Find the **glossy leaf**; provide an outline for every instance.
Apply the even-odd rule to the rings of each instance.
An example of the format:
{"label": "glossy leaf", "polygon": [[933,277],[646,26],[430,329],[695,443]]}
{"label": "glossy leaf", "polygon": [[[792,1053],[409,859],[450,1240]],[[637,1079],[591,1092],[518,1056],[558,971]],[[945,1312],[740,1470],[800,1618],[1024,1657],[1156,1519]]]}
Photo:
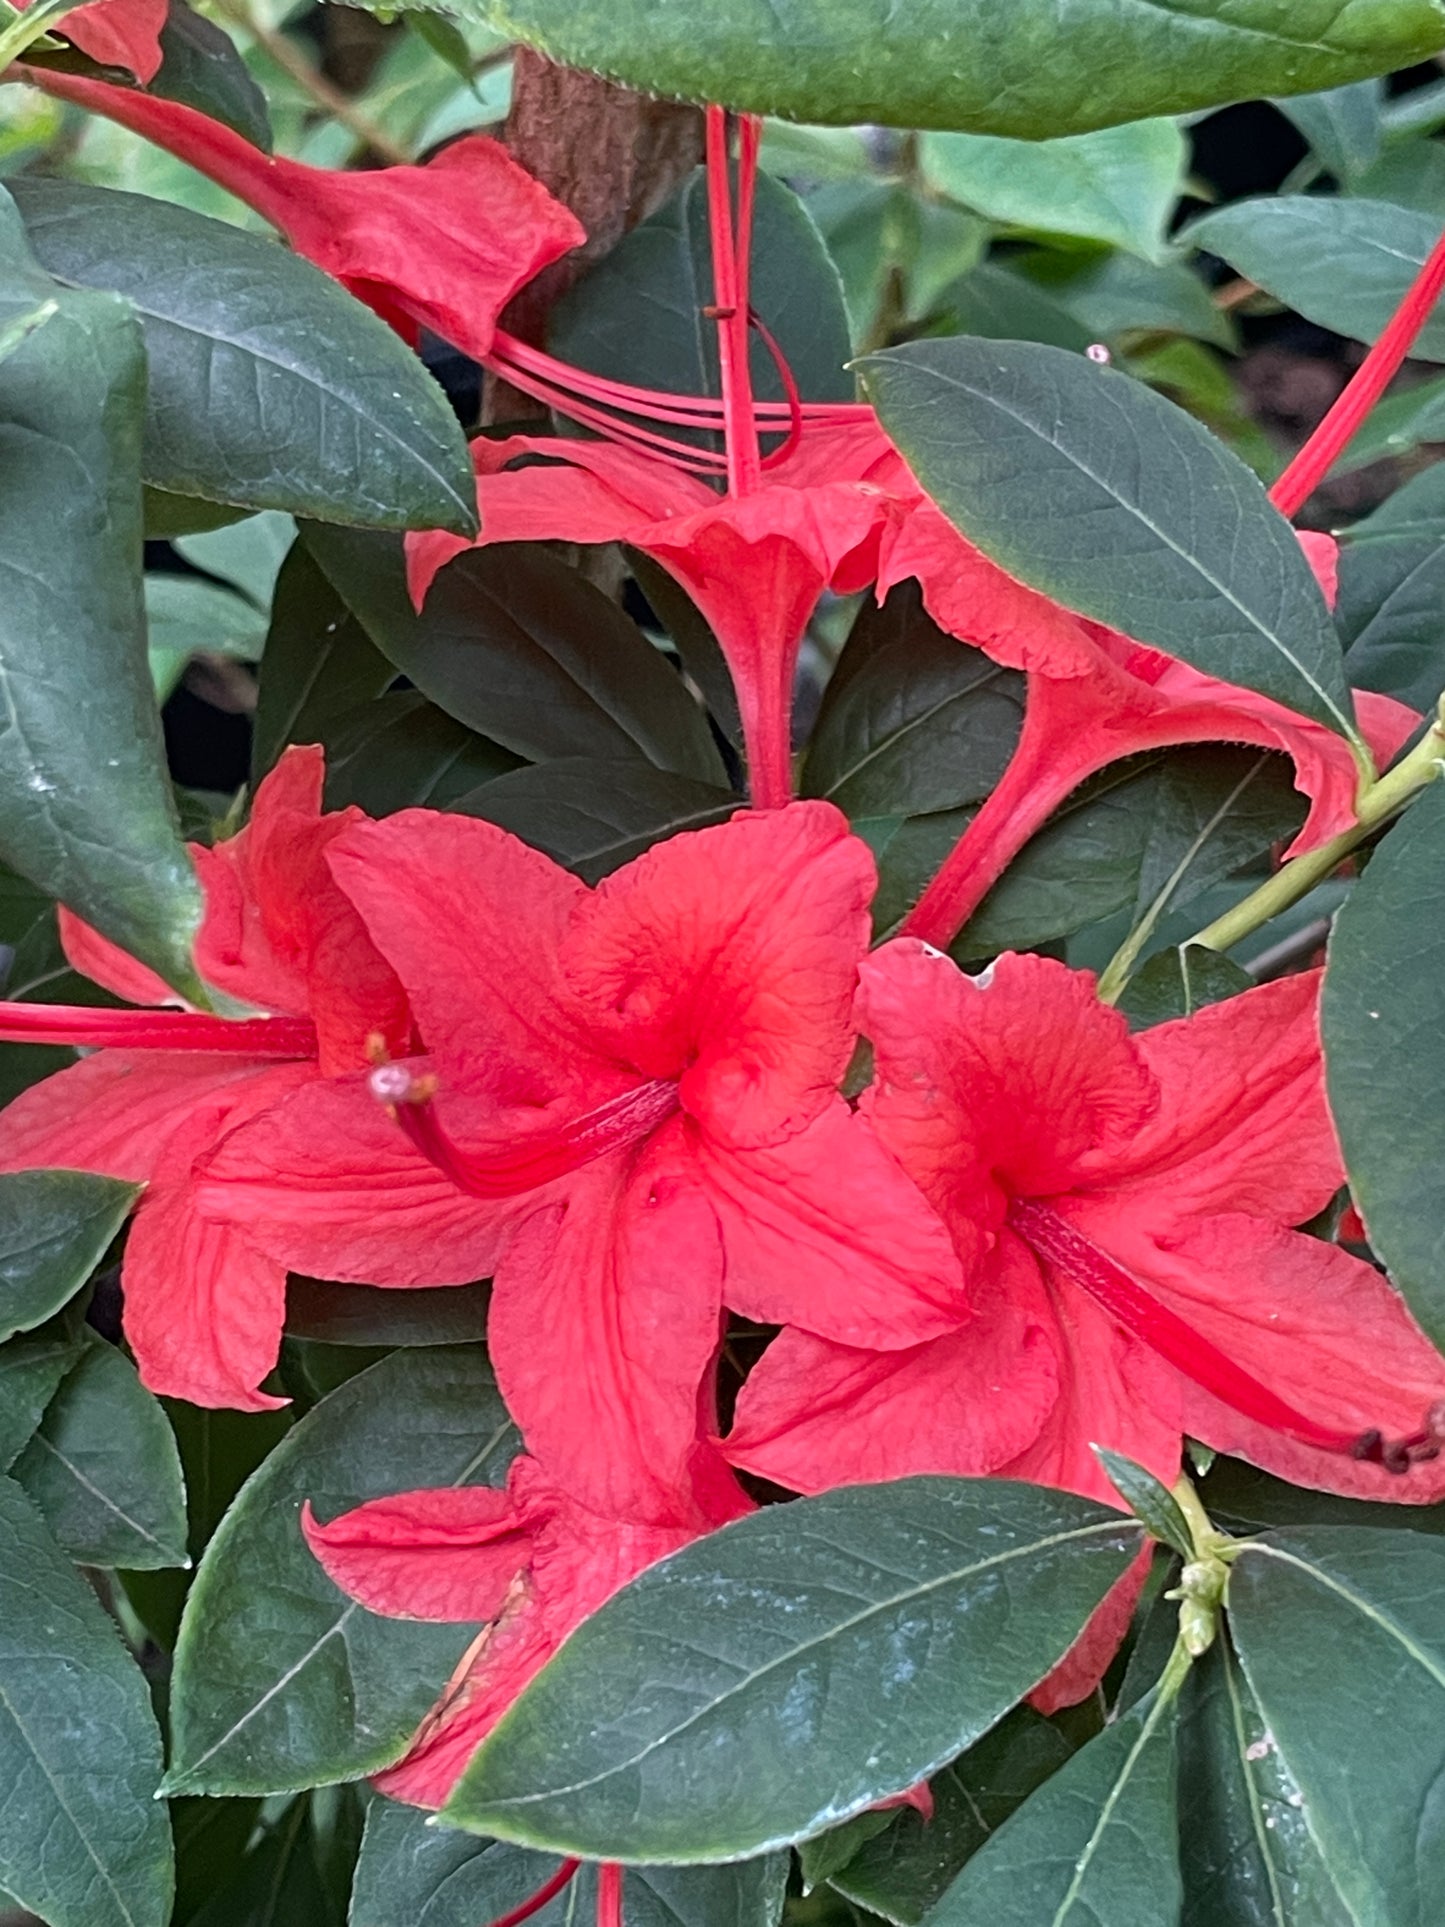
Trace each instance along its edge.
{"label": "glossy leaf", "polygon": [[[1156,263],[1116,250],[1103,254],[1050,248],[1015,257],[1014,267],[1033,286],[1077,320],[1092,340],[1116,341],[1131,335],[1156,332],[1181,335],[1228,350],[1237,345],[1237,332],[1228,314],[1216,306],[1199,272],[1177,256]],[[1027,338],[1052,339],[1029,330]],[[1073,346],[1073,341],[1061,341],[1056,345]]]}
{"label": "glossy leaf", "polygon": [[1153,1538],[1188,1559],[1193,1555],[1192,1535],[1183,1513],[1170,1490],[1148,1470],[1121,1453],[1095,1446],[1094,1450],[1113,1485]]}
{"label": "glossy leaf", "polygon": [[519,769],[454,798],[448,807],[498,823],[593,884],[666,837],[728,820],[742,805],[742,799],[730,790],[665,771],[637,759],[617,760],[574,758]]}
{"label": "glossy leaf", "polygon": [[84,1327],[73,1306],[34,1330],[13,1338],[0,1347],[0,1471],[7,1470],[31,1439],[60,1383],[80,1355]]}
{"label": "glossy leaf", "polygon": [[483,1285],[399,1291],[360,1285],[335,1284],[292,1275],[288,1284],[286,1334],[341,1347],[453,1345],[474,1342],[484,1334],[489,1288]]}
{"label": "glossy leaf", "polygon": [[505,544],[461,554],[436,577],[420,615],[410,605],[400,543],[332,528],[309,527],[305,538],[310,551],[384,654],[426,695],[459,721],[521,757],[538,760],[566,756],[644,756],[659,767],[708,778],[721,775],[721,766],[703,714],[665,658],[607,596],[539,545]]}
{"label": "glossy leaf", "polygon": [[1141,1702],[1080,1749],[1066,1765],[1031,1796],[972,1859],[929,1916],[929,1927],[972,1927],[985,1920],[993,1927],[1095,1927],[1165,1927],[1178,1920],[1180,1901],[1176,1807],[1175,1708],[1156,1699]]}
{"label": "glossy leaf", "polygon": [[[380,1799],[370,1807],[353,1891],[350,1927],[471,1927],[496,1919],[528,1899],[558,1868],[556,1858],[431,1824],[427,1814]],[[623,1884],[623,1927],[774,1927],[781,1916],[788,1869],[786,1856],[776,1855],[722,1867],[628,1867]],[[585,1866],[572,1883],[534,1917],[541,1927],[562,1927],[594,1917],[595,1871]]]}
{"label": "glossy leaf", "polygon": [[653,1567],[587,1619],[479,1749],[445,1812],[454,1824],[554,1850],[673,1862],[705,1862],[752,1854],[799,1839],[914,1784],[979,1737],[1052,1666],[1140,1546],[1133,1523],[1068,1495],[1008,1482],[922,1478],[846,1489],[750,1515]]}
{"label": "glossy leaf", "polygon": [[1445,1649],[1439,1603],[1445,1588],[1445,1541],[1421,1534],[1319,1526],[1247,1541],[1230,1574],[1228,1601],[1232,1634],[1262,1721],[1298,1794],[1310,1835],[1350,1917],[1365,1927],[1428,1927],[1436,1916],[1445,1870],[1445,1836],[1438,1819],[1439,1788],[1445,1769]]}
{"label": "glossy leaf", "polygon": [[140,1188],[90,1173],[63,1170],[37,1170],[0,1175],[0,1342],[39,1324],[61,1308],[87,1280],[125,1220]]}
{"label": "glossy leaf", "polygon": [[452,809],[481,786],[519,767],[519,758],[463,725],[413,689],[401,689],[328,717],[314,732],[327,750],[326,801],[334,809],[355,803],[375,817],[415,805]]}
{"label": "glossy leaf", "polygon": [[390,328],[311,264],[263,237],[159,200],[66,181],[29,179],[13,184],[31,243],[45,268],[71,282],[118,290],[129,297],[144,326],[150,381],[142,458],[145,480],[157,488],[249,508],[277,509],[375,528],[443,527],[467,534],[476,528],[474,487],[464,439],[438,385]]}
{"label": "glossy leaf", "polygon": [[1385,90],[1376,78],[1321,92],[1282,98],[1276,103],[1309,143],[1322,167],[1344,185],[1371,167],[1380,155],[1383,135],[1382,112]]}
{"label": "glossy leaf", "polygon": [[1423,445],[1445,441],[1445,378],[1439,378],[1407,387],[1387,397],[1374,408],[1332,469],[1333,476],[1349,473],[1385,457],[1409,455]]}
{"label": "glossy leaf", "polygon": [[310,1801],[299,1797],[260,1831],[243,1856],[229,1883],[211,1896],[194,1918],[193,1927],[300,1927],[343,1927],[345,1913],[328,1891],[322,1873]]}
{"label": "glossy leaf", "polygon": [[1346,669],[1355,685],[1388,693],[1424,711],[1432,709],[1445,681],[1445,640],[1439,613],[1445,582],[1445,477],[1429,468],[1388,499],[1380,509],[1354,526],[1341,546],[1336,624],[1347,647]]}
{"label": "glossy leaf", "polygon": [[252,515],[218,529],[182,535],[175,540],[174,547],[186,561],[235,588],[262,611],[270,610],[279,573],[296,538],[296,525],[292,516],[273,511]]}
{"label": "glossy leaf", "polygon": [[178,101],[233,129],[249,142],[267,152],[272,148],[272,133],[265,95],[252,77],[236,45],[222,29],[180,0],[170,0],[166,21],[159,37],[163,64],[145,91],[162,98]]}
{"label": "glossy leaf", "polygon": [[467,0],[464,16],[485,21],[569,64],[597,69],[639,88],[812,122],[949,128],[1035,139],[1272,93],[1327,88],[1422,59],[1445,43],[1445,13],[1430,0],[1197,0],[1189,6],[1071,6],[1059,0],[921,0],[882,13],[870,0],[713,0],[704,9],[672,0]]}
{"label": "glossy leaf", "polygon": [[1302,1800],[1226,1636],[1193,1666],[1182,1693],[1179,1738],[1181,1862],[1185,1892],[1181,1927],[1355,1927],[1355,1920],[1330,1880],[1311,1836]]}
{"label": "glossy leaf", "polygon": [[252,750],[252,774],[257,780],[273,765],[287,742],[317,742],[340,713],[380,695],[396,677],[393,667],[376,648],[302,542],[297,544],[283,563],[276,582],[260,680]]}
{"label": "glossy leaf", "polygon": [[899,1927],[916,1927],[944,1894],[960,1870],[1007,1818],[1071,1757],[1071,1747],[1059,1729],[1026,1706],[1017,1708],[967,1752],[930,1781],[934,1810],[931,1820],[906,1807],[832,1875],[830,1883],[848,1898]]}
{"label": "glossy leaf", "polygon": [[1317,1524],[1362,1526],[1445,1534],[1445,1508],[1350,1500],[1334,1494],[1295,1487],[1239,1460],[1219,1457],[1209,1469],[1201,1493],[1210,1516],[1228,1524],[1226,1529],[1311,1526]]}
{"label": "glossy leaf", "polygon": [[379,1619],[343,1596],[313,1559],[299,1531],[299,1509],[307,1498],[324,1520],[371,1497],[430,1485],[497,1482],[515,1448],[515,1437],[479,1349],[398,1352],[346,1383],[300,1422],[247,1483],[212,1541],[190,1594],[176,1652],[172,1691],[173,1752],[169,1790],[222,1794],[278,1792],[363,1775],[396,1759],[475,1632],[474,1628]]}
{"label": "glossy leaf", "polygon": [[1322,1001],[1322,1026],[1330,1103],[1354,1194],[1373,1245],[1422,1326],[1439,1343],[1445,1342],[1445,1118],[1439,1103],[1442,1052],[1445,1048],[1445,983],[1436,964],[1445,940],[1445,788],[1437,783],[1424,793],[1379,847],[1334,924]]}
{"label": "glossy leaf", "polygon": [[44,1516],[58,1543],[79,1563],[98,1567],[148,1569],[187,1565],[187,1506],[176,1442],[161,1406],[140,1384],[133,1364],[96,1334],[87,1331],[81,1355],[56,1392],[37,1431],[11,1471]]}
{"label": "glossy leaf", "polygon": [[1231,958],[1198,945],[1182,944],[1169,947],[1148,959],[1131,978],[1117,1005],[1135,1030],[1189,1016],[1197,1010],[1253,987],[1255,979]]}
{"label": "glossy leaf", "polygon": [[1011,266],[990,258],[968,271],[946,289],[939,304],[948,319],[946,331],[989,339],[1037,341],[1082,355],[1099,332],[1059,299]]}
{"label": "glossy leaf", "polygon": [[1122,247],[1149,260],[1157,260],[1163,251],[1165,225],[1183,186],[1186,141],[1173,120],[1147,119],[1061,139],[1029,141],[968,134],[926,134],[920,143],[919,162],[928,185],[992,220],[1025,229],[1079,237]]}
{"label": "glossy leaf", "polygon": [[146,365],[141,333],[129,304],[115,296],[61,286],[35,264],[14,207],[0,192],[0,322],[53,298],[56,315],[0,363],[0,685],[8,723],[0,743],[0,853],[11,866],[62,900],[180,988],[197,988],[188,950],[200,913],[199,890],[179,839],[147,664],[139,572],[142,535],[139,456]]}
{"label": "glossy leaf", "polygon": [[53,1541],[28,1498],[11,1480],[0,1480],[0,1779],[6,1791],[0,1806],[0,1887],[53,1927],[164,1927],[170,1916],[173,1876],[171,1836],[165,1809],[153,1798],[160,1774],[162,1749],[146,1683],[94,1594]]}
{"label": "glossy leaf", "polygon": [[989,343],[962,338],[917,344],[864,360],[864,380],[883,421],[925,488],[968,537],[1010,573],[1068,606],[1184,660],[1207,673],[1258,691],[1342,731],[1353,729],[1339,648],[1322,595],[1293,532],[1237,457],[1191,417],[1120,372],[1036,343]]}
{"label": "glossy leaf", "polygon": [[174,690],[192,656],[214,654],[254,662],[264,649],[267,627],[265,615],[247,600],[203,578],[166,572],[146,575],[144,583],[150,666],[158,697],[163,702]]}
{"label": "glossy leaf", "polygon": [[[1236,271],[1316,324],[1365,342],[1375,341],[1440,236],[1440,216],[1411,211],[1378,200],[1295,195],[1240,201],[1201,218],[1186,230],[1183,241],[1221,257]],[[1438,309],[1419,334],[1412,352],[1427,360],[1445,360],[1445,317]]]}

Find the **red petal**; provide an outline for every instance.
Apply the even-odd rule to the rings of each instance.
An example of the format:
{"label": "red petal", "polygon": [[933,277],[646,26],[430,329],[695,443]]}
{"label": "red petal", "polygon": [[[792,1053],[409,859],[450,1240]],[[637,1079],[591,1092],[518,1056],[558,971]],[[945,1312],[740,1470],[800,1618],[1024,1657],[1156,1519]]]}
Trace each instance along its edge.
{"label": "red petal", "polygon": [[852,1011],[858,963],[868,941],[867,905],[876,880],[872,858],[833,805],[812,801],[765,813],[741,812],[724,825],[672,837],[606,880],[578,910],[564,945],[563,966],[572,994],[593,1014],[595,1035],[650,1077],[679,1078],[683,1106],[709,1134],[735,1146],[771,1142],[799,1129],[827,1106],[849,1061],[855,1039]]}
{"label": "red petal", "polygon": [[518,1233],[496,1276],[487,1332],[498,1382],[531,1450],[573,1499],[611,1517],[666,1526],[699,1527],[717,1520],[717,1497],[732,1486],[711,1444],[711,1366],[719,1345],[722,1264],[716,1223],[687,1161],[679,1125],[657,1132],[641,1153],[619,1153],[597,1160],[566,1181],[564,1205],[534,1213]]}
{"label": "red petal", "polygon": [[725,1257],[724,1300],[735,1310],[762,1323],[796,1325],[842,1344],[895,1350],[954,1329],[969,1313],[961,1267],[945,1226],[874,1136],[865,1119],[852,1115],[842,1098],[834,1098],[825,1111],[799,1134],[776,1145],[740,1151],[698,1135],[697,1163],[722,1232]]}
{"label": "red petal", "polygon": [[1153,1546],[1147,1543],[1090,1617],[1082,1633],[1044,1680],[1028,1696],[1029,1703],[1045,1716],[1078,1703],[1095,1691],[1127,1634],[1153,1559]]}
{"label": "red petal", "polygon": [[83,921],[63,905],[57,905],[59,934],[64,953],[72,968],[126,1000],[139,1005],[187,1007],[186,1001],[157,975]]}
{"label": "red petal", "polygon": [[[96,0],[70,11],[51,28],[100,65],[129,69],[144,86],[153,79],[163,62],[159,36],[167,18],[168,0]],[[22,7],[30,0],[19,0]]]}
{"label": "red petal", "polygon": [[508,1493],[481,1486],[413,1491],[370,1501],[322,1525],[306,1503],[300,1519],[309,1547],[337,1586],[373,1612],[393,1617],[434,1621],[481,1621],[496,1618],[532,1556],[533,1540]]}

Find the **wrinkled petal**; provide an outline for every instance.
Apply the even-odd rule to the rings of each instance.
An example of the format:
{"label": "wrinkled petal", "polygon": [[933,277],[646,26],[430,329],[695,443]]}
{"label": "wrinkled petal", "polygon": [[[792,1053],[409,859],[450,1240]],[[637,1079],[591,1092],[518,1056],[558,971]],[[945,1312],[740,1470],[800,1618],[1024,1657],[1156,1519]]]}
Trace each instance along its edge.
{"label": "wrinkled petal", "polygon": [[786,1330],[768,1347],[742,1387],[725,1450],[732,1464],[790,1489],[812,1494],[839,1484],[885,1480],[918,1474],[985,1476],[1015,1458],[1033,1442],[1059,1394],[1059,1375],[1052,1335],[1056,1319],[1031,1260],[1008,1239],[1002,1260],[974,1283],[975,1315],[966,1327],[905,1351],[850,1350],[798,1330]]}
{"label": "wrinkled petal", "polygon": [[801,1133],[777,1145],[740,1151],[699,1134],[696,1146],[698,1170],[721,1230],[725,1255],[724,1298],[731,1308],[758,1322],[796,1325],[842,1344],[892,1351],[950,1331],[969,1315],[962,1271],[946,1227],[874,1136],[868,1124],[838,1098]]}
{"label": "wrinkled petal", "polygon": [[607,879],[576,909],[561,960],[568,984],[612,1049],[654,1078],[680,1078],[680,1101],[706,1132],[735,1145],[771,1142],[801,1128],[830,1102],[855,1044],[852,1011],[859,960],[868,942],[868,904],[876,882],[872,856],[831,804],[807,801],[769,812],[741,812],[725,824],[672,837]]}
{"label": "wrinkled petal", "polygon": [[566,1181],[564,1203],[531,1214],[497,1270],[487,1333],[498,1385],[532,1452],[569,1496],[600,1514],[658,1525],[696,1527],[713,1522],[712,1492],[730,1483],[709,1437],[713,1363],[720,1341],[722,1256],[715,1218],[689,1170],[679,1126],[662,1129],[640,1153],[617,1153],[598,1159]]}
{"label": "wrinkled petal", "polygon": [[468,1622],[493,1619],[503,1610],[513,1585],[532,1557],[533,1539],[508,1493],[485,1487],[456,1487],[414,1491],[370,1501],[322,1525],[305,1503],[300,1520],[307,1543],[334,1583],[372,1612],[407,1619]]}

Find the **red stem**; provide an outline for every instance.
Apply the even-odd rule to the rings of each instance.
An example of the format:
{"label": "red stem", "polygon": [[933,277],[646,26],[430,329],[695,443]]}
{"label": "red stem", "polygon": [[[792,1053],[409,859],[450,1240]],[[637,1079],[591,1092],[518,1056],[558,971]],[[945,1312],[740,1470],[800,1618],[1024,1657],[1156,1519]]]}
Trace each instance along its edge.
{"label": "red stem", "polygon": [[619,1863],[603,1862],[598,1865],[596,1927],[623,1927],[622,1895],[623,1887],[623,1868]]}
{"label": "red stem", "polygon": [[1445,240],[1442,236],[1379,338],[1335,403],[1270,491],[1270,499],[1286,518],[1293,518],[1334,465],[1403,362],[1445,286]]}
{"label": "red stem", "polygon": [[9,1002],[0,1004],[0,1041],[99,1048],[144,1049],[178,1052],[216,1052],[282,1060],[308,1060],[316,1055],[316,1033],[310,1019],[284,1016],[234,1020],[180,1010],[114,1009]]}
{"label": "red stem", "polygon": [[540,1911],[567,1886],[576,1875],[581,1863],[577,1858],[564,1859],[554,1874],[527,1900],[503,1916],[490,1923],[490,1927],[517,1927]]}

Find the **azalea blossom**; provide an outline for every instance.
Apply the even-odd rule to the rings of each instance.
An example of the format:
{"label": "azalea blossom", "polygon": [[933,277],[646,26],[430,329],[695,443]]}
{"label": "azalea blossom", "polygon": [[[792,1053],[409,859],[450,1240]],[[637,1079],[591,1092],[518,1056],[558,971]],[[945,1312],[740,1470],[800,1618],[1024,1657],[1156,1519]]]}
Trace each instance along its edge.
{"label": "azalea blossom", "polygon": [[[0,1113],[0,1171],[56,1166],[91,1171],[144,1185],[126,1247],[122,1275],[125,1332],[147,1387],[197,1403],[260,1410],[281,1403],[256,1389],[275,1362],[284,1318],[285,1268],[256,1249],[241,1226],[225,1227],[201,1218],[193,1167],[226,1133],[317,1078],[364,1063],[368,1037],[380,1035],[405,1050],[412,1026],[401,987],[325,868],[324,851],[362,812],[321,813],[322,755],[318,748],[292,748],[259,787],[249,825],[214,848],[191,847],[206,901],[195,957],[203,980],[244,1008],[284,1014],[237,1021],[182,1009],[105,1010],[22,1003],[0,1006],[0,1037],[90,1046],[93,1054],[32,1087]],[[178,1001],[159,977],[64,910],[61,934],[72,967],[134,1004],[159,1006]]]}
{"label": "azalea blossom", "polygon": [[359,171],[328,170],[261,151],[237,133],[193,108],[100,81],[29,67],[18,77],[115,122],[167,149],[246,203],[285,235],[297,252],[334,277],[417,346],[421,326],[476,359],[490,351],[498,314],[528,279],[586,239],[581,223],[493,139],[469,134],[442,150],[428,164]]}
{"label": "azalea blossom", "polygon": [[[159,71],[163,59],[159,37],[167,18],[169,0],[89,0],[88,4],[70,9],[47,26],[46,32],[57,34],[98,64],[130,70],[142,85],[148,84]],[[17,0],[22,12],[32,0]]]}
{"label": "azalea blossom", "polygon": [[487,1336],[499,1384],[532,1452],[576,1501],[605,1516],[690,1528],[709,1515],[699,1498],[728,1477],[712,1444],[712,1377],[723,1305],[763,1322],[790,1322],[845,1343],[892,1349],[953,1329],[965,1314],[957,1264],[942,1224],[837,1090],[856,1043],[852,1009],[874,880],[872,859],[832,805],[807,802],[671,838],[593,889],[493,824],[417,809],[353,829],[330,848],[330,867],[409,993],[425,1055],[305,1087],[257,1124],[234,1131],[206,1164],[206,1210],[245,1231],[272,1260],[323,1277],[393,1285],[453,1283],[494,1275]]}
{"label": "azalea blossom", "polygon": [[1445,1494],[1445,1366],[1391,1286],[1368,1264],[1294,1228],[1323,1209],[1345,1180],[1324,1094],[1317,1021],[1318,973],[1284,979],[1131,1038],[1121,1016],[1096,1000],[1092,976],[1038,957],[1007,954],[973,979],[926,946],[906,939],[886,945],[863,966],[862,1022],[876,1052],[877,1080],[862,1101],[868,1117],[954,1231],[975,1313],[967,1328],[887,1355],[788,1330],[771,1345],[742,1390],[727,1454],[735,1464],[800,1491],[922,1472],[1005,1474],[1117,1501],[1091,1447],[1112,1447],[1173,1483],[1184,1433],[1297,1483],[1356,1496],[1428,1503]]}

